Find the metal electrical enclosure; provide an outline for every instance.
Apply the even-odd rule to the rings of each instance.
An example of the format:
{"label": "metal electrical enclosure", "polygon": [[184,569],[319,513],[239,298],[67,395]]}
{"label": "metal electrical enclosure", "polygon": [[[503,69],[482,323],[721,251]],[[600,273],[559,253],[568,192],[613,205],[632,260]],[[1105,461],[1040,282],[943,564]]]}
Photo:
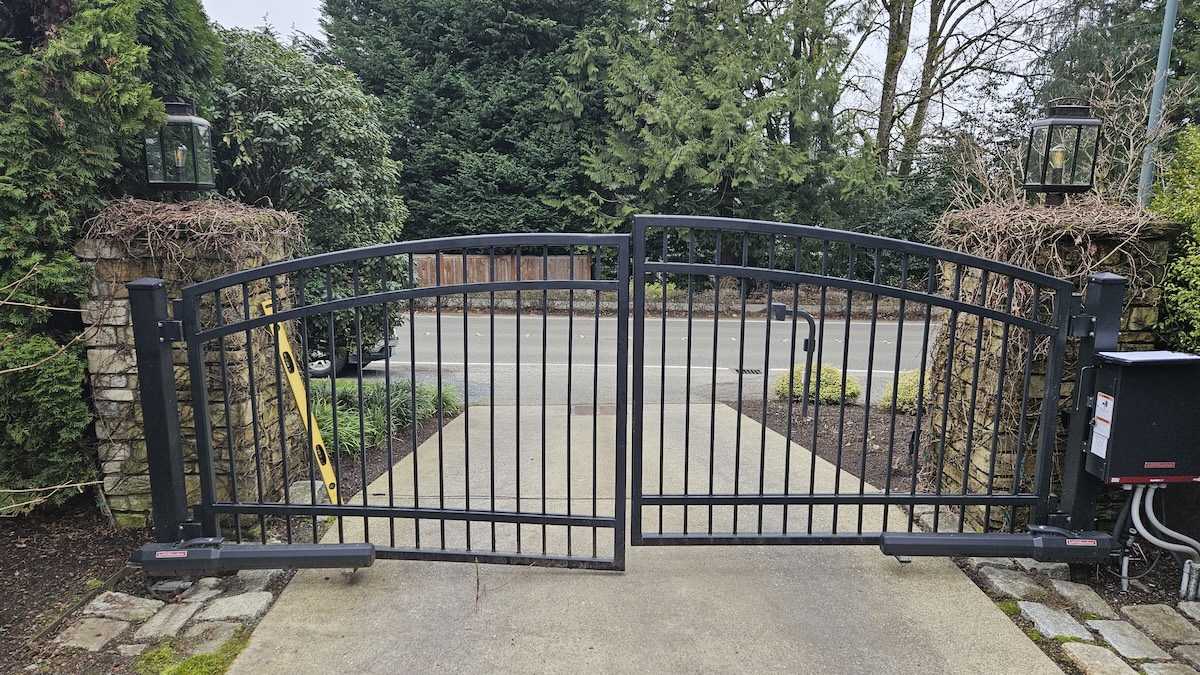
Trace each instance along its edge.
{"label": "metal electrical enclosure", "polygon": [[1200,482],[1200,356],[1168,351],[1144,352],[1100,352],[1097,356],[1092,416],[1085,469],[1106,483],[1123,484],[1170,482]]}

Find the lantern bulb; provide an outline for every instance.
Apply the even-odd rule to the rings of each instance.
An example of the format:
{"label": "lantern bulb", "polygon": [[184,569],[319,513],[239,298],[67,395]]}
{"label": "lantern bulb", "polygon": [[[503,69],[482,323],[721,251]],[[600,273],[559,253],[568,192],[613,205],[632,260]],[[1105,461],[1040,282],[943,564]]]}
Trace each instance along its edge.
{"label": "lantern bulb", "polygon": [[175,163],[176,167],[182,169],[185,164],[188,147],[181,143],[175,150]]}
{"label": "lantern bulb", "polygon": [[1051,148],[1049,152],[1048,162],[1051,169],[1060,170],[1065,167],[1066,153],[1066,149],[1063,145],[1059,144]]}

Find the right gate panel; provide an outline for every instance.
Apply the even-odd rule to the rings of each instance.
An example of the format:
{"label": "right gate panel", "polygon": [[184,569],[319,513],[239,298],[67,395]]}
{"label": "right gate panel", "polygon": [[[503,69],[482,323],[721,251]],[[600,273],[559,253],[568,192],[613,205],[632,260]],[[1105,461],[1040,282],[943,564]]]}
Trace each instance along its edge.
{"label": "right gate panel", "polygon": [[1071,286],[1065,281],[1000,263],[924,245],[816,227],[696,217],[640,216],[635,220],[633,281],[632,544],[720,544],[875,543],[882,531],[911,531],[924,509],[939,530],[1012,531],[1045,519],[1054,474],[1053,458]]}

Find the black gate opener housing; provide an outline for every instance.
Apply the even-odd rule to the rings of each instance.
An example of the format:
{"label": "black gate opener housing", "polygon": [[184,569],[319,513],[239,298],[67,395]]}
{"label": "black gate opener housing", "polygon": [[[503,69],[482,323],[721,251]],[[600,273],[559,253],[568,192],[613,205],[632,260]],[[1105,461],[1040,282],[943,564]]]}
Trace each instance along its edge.
{"label": "black gate opener housing", "polygon": [[1057,527],[1030,525],[1028,534],[1008,533],[963,533],[885,532],[880,536],[880,549],[884,554],[901,557],[926,556],[939,556],[1012,557],[1029,558],[1042,562],[1056,562],[1098,564],[1108,560],[1118,545],[1110,534],[1102,532],[1073,532]]}
{"label": "black gate opener housing", "polygon": [[223,537],[203,537],[170,544],[155,543],[143,545],[131,555],[130,562],[141,567],[147,577],[209,576],[246,569],[361,568],[370,567],[375,559],[375,546],[368,543],[332,544],[225,544]]}

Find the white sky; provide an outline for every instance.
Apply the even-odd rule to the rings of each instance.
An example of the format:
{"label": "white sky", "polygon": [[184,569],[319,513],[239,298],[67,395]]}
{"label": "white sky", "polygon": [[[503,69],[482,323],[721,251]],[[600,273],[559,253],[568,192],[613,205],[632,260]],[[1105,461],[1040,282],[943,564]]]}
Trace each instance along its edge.
{"label": "white sky", "polygon": [[257,28],[269,23],[281,36],[289,36],[298,31],[324,38],[318,23],[320,0],[201,0],[210,19],[227,28]]}

